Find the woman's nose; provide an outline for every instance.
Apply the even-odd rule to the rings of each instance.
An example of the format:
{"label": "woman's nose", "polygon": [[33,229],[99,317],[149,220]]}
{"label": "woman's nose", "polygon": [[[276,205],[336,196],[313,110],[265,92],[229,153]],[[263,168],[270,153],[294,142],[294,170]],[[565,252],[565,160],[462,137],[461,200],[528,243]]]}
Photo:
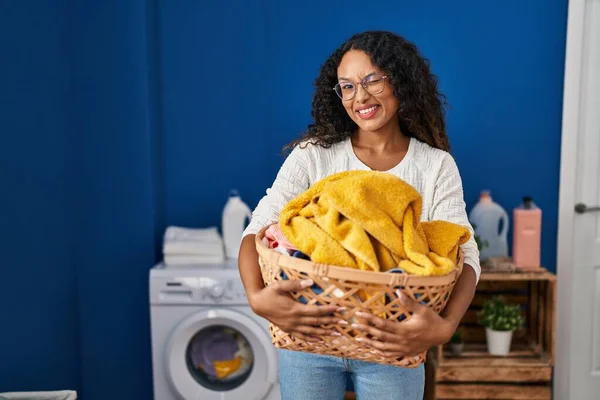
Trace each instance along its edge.
{"label": "woman's nose", "polygon": [[356,91],[355,100],[360,103],[364,103],[370,96],[370,95],[365,89],[362,85],[358,85]]}

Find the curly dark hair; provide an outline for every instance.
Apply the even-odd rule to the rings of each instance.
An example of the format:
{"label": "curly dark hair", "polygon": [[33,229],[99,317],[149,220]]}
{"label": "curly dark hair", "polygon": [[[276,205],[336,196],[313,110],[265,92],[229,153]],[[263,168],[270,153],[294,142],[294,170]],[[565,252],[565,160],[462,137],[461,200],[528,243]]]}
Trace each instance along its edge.
{"label": "curly dark hair", "polygon": [[385,31],[367,31],[353,36],[332,53],[322,66],[319,75],[315,81],[315,91],[312,103],[312,115],[314,123],[309,126],[302,136],[283,148],[288,150],[304,142],[329,147],[350,137],[357,127],[345,110],[341,101],[332,88],[338,83],[337,70],[343,56],[350,50],[360,50],[369,55],[373,64],[389,75],[394,94],[400,101],[398,116],[402,133],[410,137],[414,137],[436,148],[449,151],[450,147],[445,128],[445,113],[446,97],[438,91],[438,78],[431,73],[428,60],[421,55],[416,45],[396,34]]}

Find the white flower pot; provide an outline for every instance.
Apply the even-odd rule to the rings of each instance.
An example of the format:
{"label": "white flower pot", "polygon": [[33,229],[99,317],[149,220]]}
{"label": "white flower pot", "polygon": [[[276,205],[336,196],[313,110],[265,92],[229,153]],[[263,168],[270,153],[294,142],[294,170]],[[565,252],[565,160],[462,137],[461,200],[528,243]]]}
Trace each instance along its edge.
{"label": "white flower pot", "polygon": [[486,328],[486,335],[488,350],[490,354],[495,355],[501,356],[505,356],[509,354],[513,331],[498,331]]}

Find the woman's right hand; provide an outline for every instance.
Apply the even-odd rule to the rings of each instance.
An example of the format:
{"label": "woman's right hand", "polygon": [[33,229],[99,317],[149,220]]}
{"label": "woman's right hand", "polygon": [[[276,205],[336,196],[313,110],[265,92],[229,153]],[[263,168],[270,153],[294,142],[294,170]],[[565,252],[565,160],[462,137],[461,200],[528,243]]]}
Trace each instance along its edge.
{"label": "woman's right hand", "polygon": [[340,323],[340,318],[333,316],[333,312],[342,312],[342,308],[332,305],[308,305],[298,302],[291,296],[289,292],[297,291],[313,285],[312,280],[284,280],[275,282],[252,294],[249,298],[250,306],[255,313],[271,322],[286,332],[300,339],[308,341],[320,341],[319,337],[326,336],[339,336],[340,334],[334,330],[323,329],[318,326],[326,325],[336,325]]}

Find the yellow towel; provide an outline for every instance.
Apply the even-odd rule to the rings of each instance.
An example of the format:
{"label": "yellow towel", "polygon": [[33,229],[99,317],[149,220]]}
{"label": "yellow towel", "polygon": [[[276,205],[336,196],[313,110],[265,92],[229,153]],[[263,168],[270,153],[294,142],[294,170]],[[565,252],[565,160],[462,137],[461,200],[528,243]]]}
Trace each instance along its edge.
{"label": "yellow towel", "polygon": [[413,187],[397,177],[388,173],[375,171],[348,171],[332,175],[316,183],[303,193],[289,202],[281,212],[279,221],[282,231],[288,240],[315,262],[374,271],[384,271],[398,267],[411,274],[426,276],[447,274],[456,267],[459,246],[470,239],[470,233],[464,226],[444,221],[420,222],[422,203],[421,196]]}

